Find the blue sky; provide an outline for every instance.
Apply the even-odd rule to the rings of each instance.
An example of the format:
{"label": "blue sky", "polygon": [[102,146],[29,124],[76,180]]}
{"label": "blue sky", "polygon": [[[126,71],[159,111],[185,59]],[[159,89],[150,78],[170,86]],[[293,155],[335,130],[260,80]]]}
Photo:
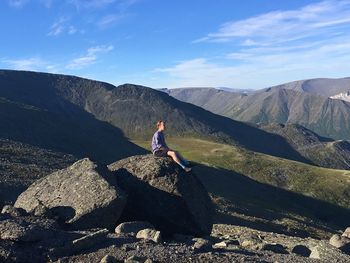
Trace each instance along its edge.
{"label": "blue sky", "polygon": [[283,0],[98,0],[2,0],[0,4],[0,68],[30,70],[75,75],[109,82],[117,85],[125,83],[134,83],[157,88],[171,88],[192,86],[246,88],[260,88],[295,80],[320,77],[350,77],[350,0],[328,0],[324,1],[298,0],[289,1]]}

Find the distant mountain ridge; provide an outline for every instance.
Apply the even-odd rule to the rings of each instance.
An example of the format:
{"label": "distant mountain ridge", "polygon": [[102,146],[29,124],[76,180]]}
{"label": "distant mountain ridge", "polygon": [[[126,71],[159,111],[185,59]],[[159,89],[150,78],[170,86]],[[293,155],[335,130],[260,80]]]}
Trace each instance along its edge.
{"label": "distant mountain ridge", "polygon": [[308,93],[325,97],[330,97],[336,95],[340,93],[344,93],[350,91],[350,77],[345,78],[340,78],[336,79],[326,78],[318,78],[314,79],[302,80],[291,82],[275,86],[266,89],[289,89]]}
{"label": "distant mountain ridge", "polygon": [[[222,91],[218,91],[214,89],[173,89],[169,91],[170,95],[178,99],[197,105],[213,112],[236,120],[254,123],[280,123],[284,124],[291,123],[301,125],[311,130],[324,137],[336,139],[350,139],[350,103],[343,100],[333,99],[329,98],[329,95],[338,94],[349,89],[350,82],[350,78],[342,79],[318,79],[306,81],[299,81],[260,90],[247,94],[234,93]],[[320,89],[316,89],[321,82]]]}

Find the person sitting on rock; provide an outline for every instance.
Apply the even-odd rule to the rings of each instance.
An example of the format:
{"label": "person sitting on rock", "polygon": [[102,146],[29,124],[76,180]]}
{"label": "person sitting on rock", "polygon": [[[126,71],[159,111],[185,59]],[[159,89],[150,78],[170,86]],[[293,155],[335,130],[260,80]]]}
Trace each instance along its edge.
{"label": "person sitting on rock", "polygon": [[187,167],[190,163],[182,157],[179,153],[169,148],[166,143],[163,131],[167,128],[164,121],[161,120],[156,123],[157,130],[154,134],[152,140],[152,151],[155,156],[160,157],[164,157],[169,156],[187,172],[191,171],[191,167]]}

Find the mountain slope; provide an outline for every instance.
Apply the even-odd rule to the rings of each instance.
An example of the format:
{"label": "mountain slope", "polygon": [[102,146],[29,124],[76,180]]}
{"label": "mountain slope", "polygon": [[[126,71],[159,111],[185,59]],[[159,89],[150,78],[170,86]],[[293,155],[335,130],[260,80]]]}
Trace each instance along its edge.
{"label": "mountain slope", "polygon": [[322,136],[337,139],[350,139],[350,103],[340,100],[336,100],[321,96],[315,95],[305,92],[292,89],[274,88],[269,88],[249,94],[233,94],[228,92],[212,90],[204,92],[200,90],[171,90],[170,95],[187,102],[195,104],[213,112],[237,120],[255,123],[292,123],[299,124],[313,131]]}
{"label": "mountain slope", "polygon": [[293,124],[267,124],[263,125],[259,125],[259,127],[269,132],[277,134],[285,138],[301,155],[310,160],[318,166],[336,169],[345,169],[350,170],[350,143],[347,141],[335,141],[325,138],[319,136],[313,132],[299,125]]}
{"label": "mountain slope", "polygon": [[[110,127],[106,122],[121,129],[128,137],[143,137],[149,139],[155,130],[154,123],[160,119],[165,119],[168,123],[168,132],[173,136],[194,136],[213,139],[243,146],[252,150],[297,160],[308,161],[302,157],[280,136],[268,133],[250,125],[219,116],[190,104],[179,101],[162,92],[149,88],[127,84],[117,87],[105,83],[69,76],[40,73],[2,70],[0,74],[0,96],[13,101],[35,107],[46,113],[50,114],[81,123],[86,123],[84,116],[94,122],[103,121],[103,125]],[[94,137],[92,133],[86,137],[105,139],[97,133]],[[13,121],[17,126],[21,121]],[[94,127],[89,130],[93,133]],[[109,131],[113,134],[113,128]],[[101,151],[105,148],[101,146]]]}
{"label": "mountain slope", "polygon": [[306,92],[315,95],[326,97],[330,97],[340,93],[344,93],[350,91],[350,78],[328,79],[330,78],[318,78],[316,79],[312,79],[296,81],[276,86],[270,88],[275,89],[293,89],[291,90]]}

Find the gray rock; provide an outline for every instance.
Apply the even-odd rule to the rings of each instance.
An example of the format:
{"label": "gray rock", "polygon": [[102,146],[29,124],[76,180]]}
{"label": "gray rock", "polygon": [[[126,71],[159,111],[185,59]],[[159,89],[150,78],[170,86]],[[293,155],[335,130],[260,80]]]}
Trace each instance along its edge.
{"label": "gray rock", "polygon": [[350,262],[350,257],[347,255],[343,253],[338,249],[328,244],[321,242],[317,245],[311,248],[310,258],[319,259],[330,262]]}
{"label": "gray rock", "polygon": [[346,253],[349,253],[350,251],[350,239],[346,237],[335,234],[330,238],[329,243],[333,246],[341,250]]}
{"label": "gray rock", "polygon": [[195,243],[193,245],[193,249],[195,252],[202,253],[208,252],[212,250],[212,242],[206,239],[200,238],[196,238],[194,239]]}
{"label": "gray rock", "polygon": [[301,245],[297,245],[292,248],[292,253],[296,254],[300,256],[307,257],[309,257],[311,253],[311,251],[307,246]]}
{"label": "gray rock", "polygon": [[34,242],[46,239],[53,236],[57,229],[57,225],[53,220],[45,219],[38,219],[31,217],[17,218],[11,217],[0,221],[0,240],[8,240],[18,242]]}
{"label": "gray rock", "polygon": [[132,256],[128,258],[123,262],[125,263],[152,263],[153,261],[151,259],[143,257],[139,257],[134,255],[135,256]]}
{"label": "gray rock", "polygon": [[159,243],[162,242],[161,232],[153,229],[144,229],[142,230],[141,230],[137,233],[136,238],[144,239],[149,240],[151,240],[155,242],[155,243]]}
{"label": "gray rock", "polygon": [[68,242],[62,247],[58,247],[51,250],[50,253],[52,257],[58,257],[72,255],[84,250],[95,246],[101,243],[106,240],[106,238],[109,232],[107,229],[102,229],[95,232],[86,235],[80,238]]}
{"label": "gray rock", "polygon": [[346,229],[342,235],[344,237],[350,238],[350,227],[346,228]]}
{"label": "gray rock", "polygon": [[100,263],[116,263],[118,262],[115,257],[114,257],[110,255],[108,255],[104,256],[101,260]]}
{"label": "gray rock", "polygon": [[199,235],[210,234],[212,227],[213,206],[207,191],[193,172],[186,173],[176,164],[169,158],[158,158],[151,155],[141,155],[127,158],[116,162],[108,166],[109,170],[116,171],[118,183],[128,194],[128,202],[123,212],[122,219],[126,221],[139,220],[145,220],[151,223],[158,229],[167,234],[181,233],[182,234]]}
{"label": "gray rock", "polygon": [[262,240],[256,235],[254,234],[249,235],[240,237],[239,242],[240,246],[244,247],[242,248],[247,248],[256,250],[260,250],[263,248],[264,244]]}
{"label": "gray rock", "polygon": [[11,205],[5,205],[2,209],[1,214],[6,214],[10,215],[14,217],[24,216],[28,214],[26,212],[25,210],[20,208],[16,208]]}
{"label": "gray rock", "polygon": [[129,222],[125,222],[120,224],[116,227],[115,232],[117,234],[127,234],[136,235],[139,231],[147,228],[154,229],[154,226],[148,222],[140,221],[133,221]]}
{"label": "gray rock", "polygon": [[67,224],[72,228],[78,229],[104,227],[108,228],[112,228],[118,220],[126,202],[126,196],[124,192],[117,187],[112,174],[106,168],[95,163],[86,158],[78,161],[68,168],[55,172],[35,182],[25,191],[19,196],[14,207],[22,208],[29,212],[33,212],[41,210],[41,206],[49,208],[53,214],[57,216],[59,220]]}

